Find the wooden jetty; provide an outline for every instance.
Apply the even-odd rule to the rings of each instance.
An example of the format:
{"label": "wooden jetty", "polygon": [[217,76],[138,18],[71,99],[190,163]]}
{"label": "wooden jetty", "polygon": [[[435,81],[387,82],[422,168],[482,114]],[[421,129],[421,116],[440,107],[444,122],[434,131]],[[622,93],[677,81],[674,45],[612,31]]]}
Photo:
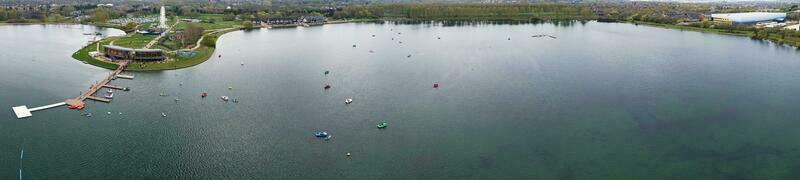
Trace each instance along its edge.
{"label": "wooden jetty", "polygon": [[110,99],[91,96],[101,89],[105,87],[106,88],[118,89],[123,89],[125,88],[110,85],[108,84],[113,78],[118,76],[128,65],[128,61],[121,61],[118,63],[118,68],[112,72],[109,76],[105,78],[98,83],[90,86],[88,90],[80,96],[70,100],[66,100],[66,102],[69,106],[82,107],[85,105],[85,100],[88,99],[107,103],[112,101]]}
{"label": "wooden jetty", "polygon": [[111,102],[111,99],[103,98],[92,96],[87,96],[84,98],[88,99],[102,102],[109,103]]}
{"label": "wooden jetty", "polygon": [[110,85],[109,86],[109,82],[117,77],[130,79],[134,79],[132,75],[123,75],[119,74],[128,66],[129,61],[119,61],[115,63],[118,65],[118,68],[111,73],[105,78],[96,84],[90,85],[89,89],[84,93],[77,97],[73,99],[67,99],[63,102],[53,104],[29,109],[27,106],[21,106],[11,107],[18,119],[24,118],[32,116],[31,112],[36,111],[67,105],[71,108],[75,108],[82,109],[85,105],[85,100],[88,99],[107,103],[111,102],[111,99],[92,96],[94,94],[102,88],[106,88],[122,90],[126,90],[127,88]]}
{"label": "wooden jetty", "polygon": [[123,87],[115,86],[107,84],[105,85],[103,85],[103,87],[113,89],[121,90],[125,90],[127,88]]}

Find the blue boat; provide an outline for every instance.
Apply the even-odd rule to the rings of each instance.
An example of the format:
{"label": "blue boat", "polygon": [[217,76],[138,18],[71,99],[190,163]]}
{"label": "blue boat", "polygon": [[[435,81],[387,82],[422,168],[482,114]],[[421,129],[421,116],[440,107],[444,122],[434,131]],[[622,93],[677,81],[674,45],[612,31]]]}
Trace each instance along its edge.
{"label": "blue boat", "polygon": [[330,135],[325,131],[316,131],[318,132],[314,132],[314,136],[317,137],[327,137]]}

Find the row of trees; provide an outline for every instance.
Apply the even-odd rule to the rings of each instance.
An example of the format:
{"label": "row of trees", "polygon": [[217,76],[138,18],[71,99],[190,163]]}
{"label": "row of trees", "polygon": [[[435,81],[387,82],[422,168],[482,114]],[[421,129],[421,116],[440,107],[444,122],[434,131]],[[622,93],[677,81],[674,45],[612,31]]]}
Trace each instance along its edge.
{"label": "row of trees", "polygon": [[426,20],[472,19],[482,20],[487,19],[515,20],[532,19],[555,20],[582,20],[595,18],[595,14],[585,4],[391,4],[389,5],[377,5],[349,6],[335,12],[333,17],[339,19],[358,18],[356,19],[371,18],[402,18]]}

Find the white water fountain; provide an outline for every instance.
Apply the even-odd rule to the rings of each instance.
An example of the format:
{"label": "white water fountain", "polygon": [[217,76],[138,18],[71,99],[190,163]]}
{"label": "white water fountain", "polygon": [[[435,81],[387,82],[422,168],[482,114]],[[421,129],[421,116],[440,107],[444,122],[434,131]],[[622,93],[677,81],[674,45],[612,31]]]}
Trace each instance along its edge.
{"label": "white water fountain", "polygon": [[166,28],[166,24],[164,23],[166,23],[165,8],[164,6],[161,6],[160,11],[160,20],[159,18],[160,23],[158,27],[161,28]]}

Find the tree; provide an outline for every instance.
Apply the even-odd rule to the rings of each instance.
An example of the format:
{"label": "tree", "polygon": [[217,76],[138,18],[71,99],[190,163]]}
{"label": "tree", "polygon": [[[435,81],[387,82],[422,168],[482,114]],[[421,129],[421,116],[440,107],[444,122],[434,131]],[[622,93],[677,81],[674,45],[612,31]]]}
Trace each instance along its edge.
{"label": "tree", "polygon": [[63,16],[62,16],[58,13],[51,13],[50,15],[46,16],[46,20],[44,21],[49,22],[60,22],[64,20]]}
{"label": "tree", "polygon": [[196,23],[187,23],[187,24],[182,34],[181,39],[181,44],[192,44],[196,42],[202,35],[204,31],[204,28]]}
{"label": "tree", "polygon": [[213,35],[207,35],[201,42],[202,45],[210,47],[215,47],[215,43],[217,39],[217,36],[212,34]]}
{"label": "tree", "polygon": [[76,8],[71,5],[64,5],[66,6],[62,6],[60,11],[61,15],[68,17],[70,17],[72,12],[77,10],[76,9]]}
{"label": "tree", "polygon": [[192,7],[188,6],[182,6],[181,8],[180,6],[179,12],[181,16],[193,17],[197,17],[199,15]]}
{"label": "tree", "polygon": [[223,21],[234,21],[236,17],[233,13],[228,13],[223,16]]}
{"label": "tree", "polygon": [[131,21],[125,24],[122,28],[123,31],[128,32],[132,32],[136,30],[136,27],[139,25],[135,22]]}
{"label": "tree", "polygon": [[97,8],[93,10],[91,14],[91,21],[97,23],[104,23],[109,20],[110,14],[107,9],[103,8]]}
{"label": "tree", "polygon": [[263,19],[265,19],[267,17],[267,13],[263,11],[260,11],[256,13],[256,18],[260,20]]}
{"label": "tree", "polygon": [[243,23],[244,29],[252,29],[254,28],[254,24],[250,21],[244,21]]}

